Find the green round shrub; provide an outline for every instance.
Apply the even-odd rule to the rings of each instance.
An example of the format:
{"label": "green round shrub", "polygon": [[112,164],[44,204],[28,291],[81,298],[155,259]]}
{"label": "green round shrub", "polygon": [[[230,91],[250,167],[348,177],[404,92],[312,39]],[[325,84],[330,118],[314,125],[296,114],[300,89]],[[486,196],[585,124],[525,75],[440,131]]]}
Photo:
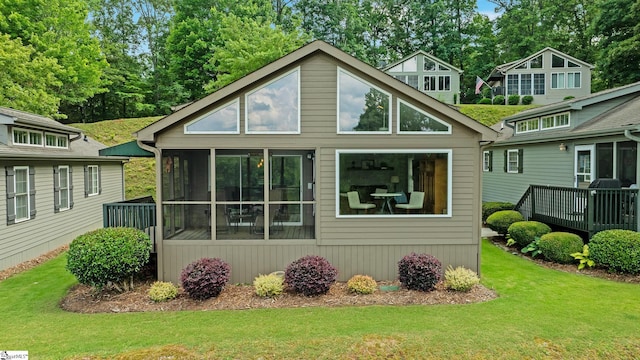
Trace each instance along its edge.
{"label": "green round shrub", "polygon": [[622,273],[636,274],[640,274],[640,233],[628,230],[606,230],[597,233],[592,237],[589,243],[589,250],[591,259],[598,265],[606,267],[611,271]]}
{"label": "green round shrub", "polygon": [[442,274],[442,266],[440,261],[435,257],[429,254],[420,254],[412,253],[403,257],[398,264],[399,280],[402,285],[411,290],[418,290],[427,292],[435,289],[436,284],[440,281]]}
{"label": "green round shrub", "polygon": [[502,95],[498,95],[493,98],[493,105],[504,105],[505,103],[505,97]]}
{"label": "green round shrub", "polygon": [[539,241],[538,246],[543,256],[550,261],[566,264],[573,263],[576,259],[570,255],[582,251],[584,244],[582,238],[576,234],[565,232],[551,232],[541,236]]}
{"label": "green round shrub", "polygon": [[111,283],[116,286],[123,285],[124,291],[128,289],[128,282],[134,274],[138,273],[149,260],[152,244],[148,235],[141,231],[133,228],[117,227],[119,228],[103,228],[92,231],[79,236],[70,243],[66,268],[77,278],[80,283],[101,289]]}
{"label": "green round shrub", "polygon": [[255,290],[256,294],[261,297],[275,297],[283,293],[284,289],[284,279],[283,274],[276,273],[272,273],[267,275],[260,275],[254,279],[253,285]]}
{"label": "green round shrub", "polygon": [[521,96],[513,94],[515,95],[509,95],[508,98],[508,104],[511,105],[518,105],[520,101],[520,97]]}
{"label": "green round shrub", "polygon": [[517,245],[521,247],[525,247],[535,240],[535,238],[551,232],[551,228],[547,225],[543,223],[536,221],[519,221],[510,225],[507,230],[510,238],[514,240]]}
{"label": "green round shrub", "polygon": [[155,302],[161,302],[173,299],[177,296],[178,292],[177,288],[174,284],[170,282],[166,282],[156,281],[151,286],[148,291],[148,295],[151,300]]}
{"label": "green round shrub", "polygon": [[524,105],[530,105],[533,101],[534,100],[533,96],[529,95],[526,95],[522,97],[521,102]]}
{"label": "green round shrub", "polygon": [[486,223],[486,219],[492,214],[498,211],[505,210],[512,210],[515,208],[515,204],[508,202],[484,202],[482,205],[482,219],[483,223]]}
{"label": "green round shrub", "polygon": [[358,294],[371,294],[377,290],[377,282],[371,277],[367,275],[355,275],[347,281],[347,286],[350,292]]}
{"label": "green round shrub", "polygon": [[450,265],[445,272],[445,287],[451,290],[463,292],[467,292],[471,290],[480,280],[477,274],[473,271],[469,269],[462,267],[456,267],[455,269]]}
{"label": "green round shrub", "polygon": [[477,104],[490,105],[492,104],[492,100],[489,98],[484,98],[480,99],[477,103]]}
{"label": "green round shrub", "polygon": [[509,227],[512,224],[519,221],[524,221],[524,217],[517,211],[513,210],[501,210],[503,211],[498,211],[489,216],[486,221],[487,226],[494,231],[503,236],[507,234]]}

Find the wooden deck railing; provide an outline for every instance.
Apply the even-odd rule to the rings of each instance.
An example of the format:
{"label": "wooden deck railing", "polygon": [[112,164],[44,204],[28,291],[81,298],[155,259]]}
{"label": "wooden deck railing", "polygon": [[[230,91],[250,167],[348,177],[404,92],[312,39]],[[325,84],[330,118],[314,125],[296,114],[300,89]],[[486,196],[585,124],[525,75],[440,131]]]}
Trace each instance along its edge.
{"label": "wooden deck railing", "polygon": [[531,185],[516,206],[516,210],[520,211],[526,219],[538,221],[588,233],[589,237],[599,231],[610,229],[625,229],[637,231],[638,197],[638,189],[590,189]]}
{"label": "wooden deck railing", "polygon": [[103,204],[103,227],[132,227],[143,231],[149,235],[152,241],[154,253],[156,249],[155,242],[156,212],[156,205],[152,197],[146,197],[120,202]]}

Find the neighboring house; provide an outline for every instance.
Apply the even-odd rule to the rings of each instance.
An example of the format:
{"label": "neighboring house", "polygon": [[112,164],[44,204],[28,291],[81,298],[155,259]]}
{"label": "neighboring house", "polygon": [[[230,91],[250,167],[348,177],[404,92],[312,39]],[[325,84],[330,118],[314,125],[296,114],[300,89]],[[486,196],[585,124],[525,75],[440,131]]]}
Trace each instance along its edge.
{"label": "neighboring house", "polygon": [[[379,280],[397,279],[397,262],[410,252],[431,253],[446,265],[463,266],[479,272],[481,225],[480,207],[481,143],[495,140],[496,132],[446,105],[321,41],[315,41],[150,125],[137,132],[138,145],[157,154],[157,243],[159,279],[178,282],[181,271],[190,263],[202,257],[219,257],[231,264],[231,282],[250,282],[258,275],[284,269],[291,262],[310,253],[323,256],[339,269],[339,279],[345,280],[356,274],[368,274]],[[356,205],[348,199],[353,198],[367,205]],[[396,203],[405,203],[405,209],[396,207]]]}
{"label": "neighboring house", "polygon": [[544,105],[560,101],[570,96],[577,98],[591,94],[591,72],[594,66],[552,48],[547,47],[525,58],[497,66],[487,80],[493,91],[493,95],[505,95],[505,103],[510,95],[533,96],[533,105]]}
{"label": "neighboring house", "polygon": [[82,233],[102,226],[102,203],[122,200],[124,196],[123,158],[109,158],[97,156],[103,145],[83,135],[80,130],[41,116],[7,108],[0,107],[0,164],[1,168],[0,191],[6,200],[0,202],[0,250],[0,270],[10,267],[34,258],[69,242]]}
{"label": "neighboring house", "polygon": [[460,103],[460,79],[463,71],[440,59],[423,51],[418,51],[406,57],[383,68],[383,71],[414,88],[419,90],[443,102],[450,104],[456,104]]}
{"label": "neighboring house", "polygon": [[638,146],[640,127],[640,82],[592,94],[587,96],[528,110],[506,118],[495,128],[502,128],[500,137],[494,144],[484,150],[483,173],[483,201],[504,201],[517,203],[531,184],[581,188],[587,188],[593,180],[601,178],[618,178],[622,187],[631,187],[639,183],[638,172]]}

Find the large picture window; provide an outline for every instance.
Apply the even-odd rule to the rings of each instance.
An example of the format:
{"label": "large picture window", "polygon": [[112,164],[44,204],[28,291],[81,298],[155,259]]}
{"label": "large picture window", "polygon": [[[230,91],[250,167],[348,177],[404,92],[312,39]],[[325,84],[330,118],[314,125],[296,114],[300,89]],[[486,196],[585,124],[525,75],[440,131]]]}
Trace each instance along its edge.
{"label": "large picture window", "polygon": [[336,150],[336,186],[338,190],[336,196],[336,213],[337,217],[446,216],[451,216],[451,150]]}
{"label": "large picture window", "polygon": [[246,95],[246,134],[267,133],[281,133],[296,134],[300,133],[300,72],[298,67],[297,69],[281,76],[261,87],[251,92]]}
{"label": "large picture window", "polygon": [[391,133],[391,107],[390,94],[339,68],[338,71],[338,133]]}
{"label": "large picture window", "polygon": [[398,99],[397,107],[398,109],[398,133],[426,133],[449,134],[451,133],[451,126],[448,124],[432,116],[412,105]]}

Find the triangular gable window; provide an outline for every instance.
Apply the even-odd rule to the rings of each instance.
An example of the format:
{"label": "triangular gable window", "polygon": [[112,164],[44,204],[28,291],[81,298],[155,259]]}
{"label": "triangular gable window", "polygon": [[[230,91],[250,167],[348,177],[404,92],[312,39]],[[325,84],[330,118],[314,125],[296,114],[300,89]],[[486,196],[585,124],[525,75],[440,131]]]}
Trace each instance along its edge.
{"label": "triangular gable window", "polygon": [[531,69],[538,69],[542,68],[542,54],[541,54],[534,58],[533,58],[529,61],[529,65]]}
{"label": "triangular gable window", "polygon": [[390,94],[370,84],[350,73],[338,67],[338,133],[390,133],[391,108],[390,107]]}
{"label": "triangular gable window", "polygon": [[399,121],[398,126],[398,133],[426,133],[449,134],[451,133],[451,126],[445,122],[403,101],[398,98],[398,117]]}
{"label": "triangular gable window", "polygon": [[223,105],[204,115],[188,123],[184,127],[184,134],[205,134],[228,133],[239,134],[239,99],[236,99],[231,102]]}
{"label": "triangular gable window", "polygon": [[552,56],[552,68],[563,68],[565,65],[565,59],[561,57],[554,54]]}
{"label": "triangular gable window", "polygon": [[246,127],[245,132],[248,134],[264,133],[295,134],[300,134],[300,72],[298,67],[296,69],[279,77],[246,95]]}
{"label": "triangular gable window", "polygon": [[567,66],[571,68],[572,67],[579,67],[581,66],[571,61],[567,61],[568,63],[568,65]]}

